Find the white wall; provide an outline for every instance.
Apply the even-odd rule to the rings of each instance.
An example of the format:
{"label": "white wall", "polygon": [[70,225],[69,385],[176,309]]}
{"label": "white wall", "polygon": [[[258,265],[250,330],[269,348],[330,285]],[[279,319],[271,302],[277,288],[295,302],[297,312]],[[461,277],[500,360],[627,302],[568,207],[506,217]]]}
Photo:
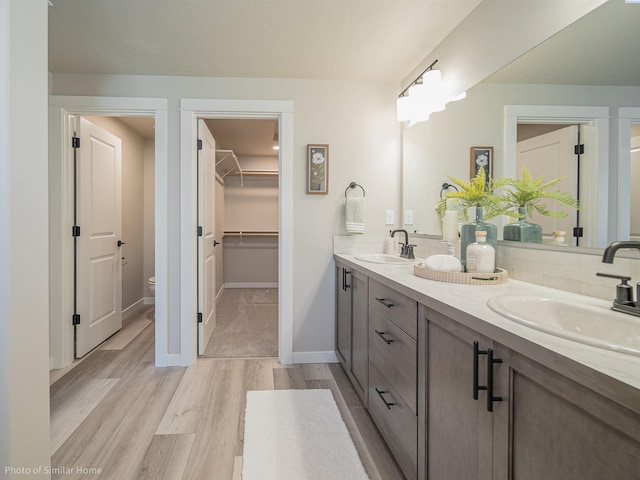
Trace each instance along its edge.
{"label": "white wall", "polygon": [[[169,237],[169,353],[179,353],[180,339],[179,323],[180,307],[178,283],[180,268],[179,179],[179,98],[255,99],[260,100],[290,100],[294,102],[294,136],[295,172],[293,253],[294,275],[293,310],[293,353],[334,351],[334,278],[332,266],[332,235],[344,233],[344,191],[350,181],[356,181],[367,189],[367,233],[382,233],[389,229],[384,224],[384,211],[388,208],[399,209],[401,183],[399,145],[399,126],[395,120],[395,98],[398,90],[394,85],[356,82],[302,80],[129,76],[53,75],[53,94],[75,95],[167,97],[169,104],[169,202],[170,208]],[[329,143],[329,195],[307,195],[305,182],[306,168],[306,147],[307,143]]]}
{"label": "white wall", "polygon": [[607,0],[483,0],[478,5],[417,67],[404,78],[402,85],[406,86],[434,61],[439,61],[436,67],[442,71],[443,82],[455,94],[467,90],[502,68],[515,59],[606,1]]}
{"label": "white wall", "polygon": [[144,244],[143,253],[143,272],[142,281],[143,297],[147,298],[151,298],[155,296],[154,292],[149,291],[148,284],[148,279],[155,274],[155,146],[154,139],[146,139],[144,149],[144,201],[143,240]]}
{"label": "white wall", "polygon": [[15,470],[7,472],[6,468],[43,469],[50,464],[49,436],[48,279],[49,260],[48,251],[48,185],[47,8],[45,0],[0,0],[0,474],[5,478],[48,478],[48,475],[31,472],[28,476]]}

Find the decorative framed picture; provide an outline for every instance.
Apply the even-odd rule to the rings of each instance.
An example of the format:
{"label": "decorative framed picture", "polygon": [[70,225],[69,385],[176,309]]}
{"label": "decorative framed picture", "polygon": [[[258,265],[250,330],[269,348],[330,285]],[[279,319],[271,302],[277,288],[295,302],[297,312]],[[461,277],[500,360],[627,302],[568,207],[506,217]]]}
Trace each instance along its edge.
{"label": "decorative framed picture", "polygon": [[329,150],[329,144],[307,144],[307,194],[328,194]]}
{"label": "decorative framed picture", "polygon": [[493,147],[483,146],[472,146],[470,149],[470,178],[474,178],[477,174],[480,168],[484,167],[487,184],[493,175]]}

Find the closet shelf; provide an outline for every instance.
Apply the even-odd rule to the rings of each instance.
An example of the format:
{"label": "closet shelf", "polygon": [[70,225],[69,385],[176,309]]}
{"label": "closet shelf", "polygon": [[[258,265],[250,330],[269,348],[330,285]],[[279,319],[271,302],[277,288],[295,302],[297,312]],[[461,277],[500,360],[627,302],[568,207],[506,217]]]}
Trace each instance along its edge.
{"label": "closet shelf", "polygon": [[223,178],[230,174],[241,175],[241,186],[243,186],[243,177],[242,179],[243,172],[236,155],[232,150],[216,150],[216,172]]}
{"label": "closet shelf", "polygon": [[269,176],[275,176],[279,175],[279,171],[277,170],[242,170],[242,172],[229,172],[229,175],[251,175],[258,176],[262,175]]}
{"label": "closet shelf", "polygon": [[279,235],[278,231],[253,231],[248,230],[244,231],[223,231],[223,237],[278,237]]}

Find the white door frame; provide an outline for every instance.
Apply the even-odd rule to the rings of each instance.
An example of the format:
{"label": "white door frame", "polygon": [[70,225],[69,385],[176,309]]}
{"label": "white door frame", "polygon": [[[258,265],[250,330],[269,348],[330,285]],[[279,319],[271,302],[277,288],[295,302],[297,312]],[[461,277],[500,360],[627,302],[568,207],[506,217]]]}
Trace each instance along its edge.
{"label": "white door frame", "polygon": [[617,220],[616,237],[612,240],[628,240],[630,237],[630,217],[631,187],[630,183],[631,165],[631,124],[640,122],[640,107],[622,107],[618,109],[618,151],[617,206],[618,213]]}
{"label": "white door frame", "polygon": [[181,157],[181,283],[181,353],[183,365],[190,365],[196,360],[197,354],[197,245],[196,241],[197,211],[196,187],[197,183],[197,118],[274,118],[279,120],[279,224],[278,327],[278,347],[280,364],[291,364],[293,353],[293,101],[191,99],[181,99],[181,136],[180,141]]}
{"label": "white door frame", "polygon": [[72,166],[70,117],[77,115],[116,116],[146,116],[155,118],[155,265],[156,287],[155,322],[155,366],[176,365],[176,359],[171,359],[168,350],[167,334],[168,328],[168,295],[167,282],[168,260],[168,156],[167,99],[158,98],[61,96],[53,95],[50,99],[50,143],[49,147],[50,183],[49,229],[50,259],[49,283],[50,287],[51,356],[51,368],[60,368],[73,362],[73,329],[71,323],[73,311],[73,244],[71,235],[73,198],[72,194],[73,174]]}

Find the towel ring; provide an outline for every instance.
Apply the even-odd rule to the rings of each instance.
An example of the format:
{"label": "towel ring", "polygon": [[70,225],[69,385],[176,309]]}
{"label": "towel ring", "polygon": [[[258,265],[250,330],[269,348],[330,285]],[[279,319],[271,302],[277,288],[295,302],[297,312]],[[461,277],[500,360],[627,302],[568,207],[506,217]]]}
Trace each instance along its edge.
{"label": "towel ring", "polygon": [[440,199],[442,199],[444,191],[450,189],[448,188],[453,188],[457,191],[459,191],[457,187],[454,185],[446,182],[442,184],[442,187],[440,193]]}
{"label": "towel ring", "polygon": [[362,189],[363,193],[363,197],[366,196],[366,193],[364,188],[360,185],[355,182],[351,182],[347,188],[345,190],[345,198],[347,198],[347,193],[350,188],[353,189],[357,188],[355,187],[359,187]]}

